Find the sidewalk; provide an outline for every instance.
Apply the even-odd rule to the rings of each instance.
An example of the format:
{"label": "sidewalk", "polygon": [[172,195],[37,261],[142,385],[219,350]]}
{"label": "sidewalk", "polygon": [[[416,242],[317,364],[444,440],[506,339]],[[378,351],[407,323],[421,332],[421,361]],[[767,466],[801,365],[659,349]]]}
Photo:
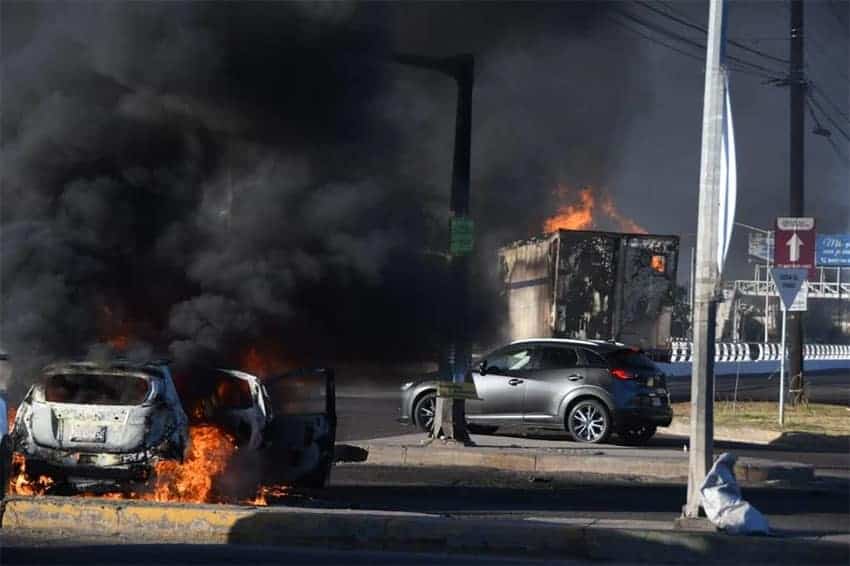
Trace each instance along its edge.
{"label": "sidewalk", "polygon": [[[635,447],[611,445],[590,445],[542,437],[471,435],[475,446],[466,447],[437,440],[430,442],[424,433],[404,435],[351,442],[337,446],[337,460],[344,462],[362,462],[368,464],[402,466],[464,466],[490,468],[522,472],[581,473],[669,480],[687,480],[688,454],[684,449]],[[734,473],[739,481],[753,483],[775,481],[796,485],[804,485],[814,480],[814,468],[806,464],[746,457],[740,457]]]}

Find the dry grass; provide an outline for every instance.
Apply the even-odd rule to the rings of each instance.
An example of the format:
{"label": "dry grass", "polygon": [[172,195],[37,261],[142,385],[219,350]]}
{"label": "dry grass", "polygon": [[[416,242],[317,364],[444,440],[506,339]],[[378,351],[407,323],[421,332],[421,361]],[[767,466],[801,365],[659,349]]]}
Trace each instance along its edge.
{"label": "dry grass", "polygon": [[[794,407],[785,405],[785,426],[780,428],[778,421],[778,403],[762,402],[714,402],[715,427],[725,427],[734,428],[738,427],[785,432],[801,432],[837,436],[850,436],[850,411],[847,407],[822,404],[811,404]],[[690,414],[690,403],[673,403],[674,417],[682,422],[688,422]]]}

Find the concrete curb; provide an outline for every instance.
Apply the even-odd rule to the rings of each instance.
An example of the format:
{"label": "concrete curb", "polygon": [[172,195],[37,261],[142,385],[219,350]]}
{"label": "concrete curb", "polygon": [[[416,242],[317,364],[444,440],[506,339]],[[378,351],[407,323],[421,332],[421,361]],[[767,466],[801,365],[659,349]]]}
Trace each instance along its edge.
{"label": "concrete curb", "polygon": [[[714,427],[714,439],[729,442],[740,442],[760,444],[771,444],[777,440],[782,436],[782,432],[764,430],[760,429],[744,428]],[[678,436],[689,437],[690,433],[690,426],[687,422],[683,422],[679,419],[674,419],[670,426],[659,430],[663,433]]]}
{"label": "concrete curb", "polygon": [[850,559],[850,545],[801,539],[737,537],[722,534],[659,530],[573,526],[534,521],[462,519],[422,514],[275,507],[261,508],[218,505],[190,505],[52,497],[26,498],[15,497],[8,500],[2,523],[4,529],[30,529],[80,533],[127,535],[165,542],[283,545],[476,554],[504,554],[586,560],[612,560],[634,562],[745,564],[809,564],[814,556],[819,564],[847,564]]}
{"label": "concrete curb", "polygon": [[[516,448],[472,447],[446,447],[435,444],[424,446],[375,444],[356,444],[352,450],[338,446],[338,460],[346,461],[346,453],[356,452],[359,456],[356,461],[377,465],[404,466],[460,466],[477,467],[524,472],[573,473],[636,477],[669,480],[680,480],[688,478],[688,458],[653,455],[643,458],[630,457],[615,454],[589,453],[587,449],[562,452]],[[779,481],[794,485],[806,485],[814,479],[814,468],[810,465],[793,462],[783,462],[743,457],[738,459],[735,470],[738,481],[753,482]]]}

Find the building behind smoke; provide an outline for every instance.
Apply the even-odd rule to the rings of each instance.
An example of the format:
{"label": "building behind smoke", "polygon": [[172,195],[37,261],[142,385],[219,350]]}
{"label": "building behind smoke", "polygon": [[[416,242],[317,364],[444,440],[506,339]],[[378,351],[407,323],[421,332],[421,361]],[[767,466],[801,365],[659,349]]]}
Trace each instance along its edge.
{"label": "building behind smoke", "polygon": [[512,340],[536,337],[568,337],[592,339],[614,339],[648,348],[661,348],[666,346],[670,333],[673,291],[675,287],[679,240],[677,236],[642,235],[605,232],[560,230],[553,233],[510,244],[500,249],[499,253],[507,305],[507,337]]}

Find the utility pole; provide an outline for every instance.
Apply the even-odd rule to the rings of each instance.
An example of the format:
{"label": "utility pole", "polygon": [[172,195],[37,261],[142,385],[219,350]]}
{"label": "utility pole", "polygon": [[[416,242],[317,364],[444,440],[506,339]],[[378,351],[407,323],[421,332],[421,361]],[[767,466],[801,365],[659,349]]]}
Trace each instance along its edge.
{"label": "utility pole", "polygon": [[[790,148],[789,165],[790,204],[789,217],[804,217],[804,102],[806,83],[804,72],[803,49],[803,0],[791,0],[790,59],[789,75],[790,91]],[[803,312],[793,311],[788,313],[789,319],[789,358],[790,390],[793,394],[791,402],[795,405],[802,402],[804,397],[803,352],[804,333],[803,326]]]}
{"label": "utility pole", "polygon": [[471,349],[469,335],[469,321],[468,290],[472,227],[470,219],[470,174],[472,93],[474,82],[474,57],[468,53],[446,58],[438,58],[419,55],[399,54],[394,57],[398,63],[438,71],[455,79],[458,88],[457,99],[454,150],[449,218],[450,238],[448,252],[450,275],[450,295],[447,300],[449,325],[447,332],[450,338],[445,356],[446,363],[444,379],[448,378],[457,386],[452,396],[443,396],[438,389],[433,436],[465,443],[470,442],[465,421],[465,400],[457,394],[457,389],[463,384],[471,359]]}
{"label": "utility pole", "polygon": [[693,314],[694,319],[693,354],[691,386],[691,412],[687,500],[683,510],[682,523],[698,518],[700,506],[700,487],[713,462],[713,412],[715,325],[719,271],[717,251],[719,235],[719,214],[721,183],[721,158],[724,115],[725,78],[722,66],[725,34],[724,0],[710,0],[705,77],[698,221],[696,272]]}

